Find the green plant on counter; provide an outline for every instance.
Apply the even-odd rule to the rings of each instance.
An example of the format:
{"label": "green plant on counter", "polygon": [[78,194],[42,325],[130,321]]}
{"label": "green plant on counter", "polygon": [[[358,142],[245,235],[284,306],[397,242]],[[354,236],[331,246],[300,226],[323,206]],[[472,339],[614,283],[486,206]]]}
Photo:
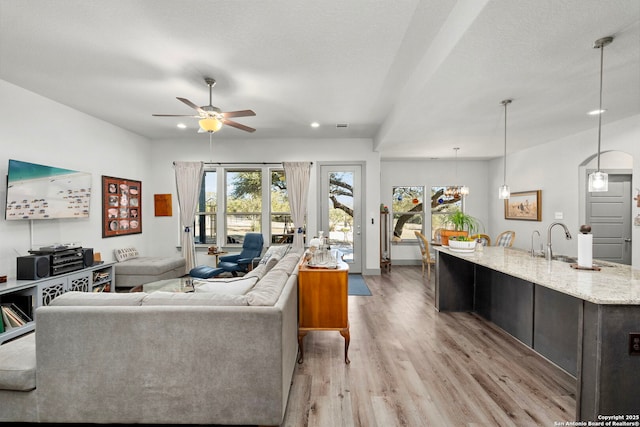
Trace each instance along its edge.
{"label": "green plant on counter", "polygon": [[445,224],[452,225],[454,230],[458,231],[462,231],[467,230],[471,235],[475,233],[482,225],[478,219],[461,211],[457,211],[448,215],[446,219]]}

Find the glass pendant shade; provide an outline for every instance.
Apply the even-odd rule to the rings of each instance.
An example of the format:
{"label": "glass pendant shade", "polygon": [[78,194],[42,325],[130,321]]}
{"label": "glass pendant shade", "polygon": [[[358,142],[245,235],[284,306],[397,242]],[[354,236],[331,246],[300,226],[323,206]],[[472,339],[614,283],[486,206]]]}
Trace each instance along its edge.
{"label": "glass pendant shade", "polygon": [[[445,191],[445,195],[452,197],[463,197],[469,195],[469,187],[462,185],[463,186],[455,185],[457,186],[448,187]],[[455,155],[455,178],[457,183],[458,177],[458,158],[457,154],[458,154],[459,147],[454,147]]]}
{"label": "glass pendant shade", "polygon": [[588,184],[588,192],[604,192],[608,191],[608,174],[604,172],[600,171],[596,171],[589,175]]}
{"label": "glass pendant shade", "polygon": [[508,185],[504,184],[505,185],[500,186],[498,190],[498,195],[499,199],[509,199],[510,197],[510,190]]}
{"label": "glass pendant shade", "polygon": [[211,117],[209,118],[201,119],[199,122],[200,127],[204,130],[208,132],[217,132],[222,126],[222,122],[220,121],[216,118]]}

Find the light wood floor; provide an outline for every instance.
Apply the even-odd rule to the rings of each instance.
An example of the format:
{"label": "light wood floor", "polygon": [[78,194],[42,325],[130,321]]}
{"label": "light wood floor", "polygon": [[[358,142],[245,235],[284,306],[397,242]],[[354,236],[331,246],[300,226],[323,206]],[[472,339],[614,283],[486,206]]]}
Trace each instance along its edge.
{"label": "light wood floor", "polygon": [[434,307],[434,284],[421,276],[420,266],[393,266],[391,272],[364,278],[374,296],[349,296],[349,311],[351,328],[350,365],[345,365],[343,357],[343,339],[338,332],[311,332],[305,337],[305,363],[296,366],[284,426],[381,426],[553,426],[555,422],[575,420],[575,380],[559,369],[492,324],[471,313],[438,313]]}

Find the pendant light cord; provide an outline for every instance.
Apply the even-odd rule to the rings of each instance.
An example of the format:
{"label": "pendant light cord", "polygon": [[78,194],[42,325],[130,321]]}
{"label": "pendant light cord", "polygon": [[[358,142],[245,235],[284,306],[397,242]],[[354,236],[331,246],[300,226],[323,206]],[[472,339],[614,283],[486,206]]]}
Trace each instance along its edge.
{"label": "pendant light cord", "polygon": [[503,174],[503,185],[506,185],[506,164],[507,142],[507,106],[508,102],[504,102],[505,115],[504,119],[505,123],[504,130],[504,143]]}
{"label": "pendant light cord", "polygon": [[600,88],[599,97],[598,130],[598,137],[597,160],[597,171],[600,172],[600,162],[601,140],[601,131],[602,113],[603,115],[602,108],[603,80],[603,62],[604,44],[601,44],[599,48],[600,48],[601,52],[600,71]]}
{"label": "pendant light cord", "polygon": [[504,148],[503,171],[503,185],[506,186],[506,166],[507,144],[507,105],[511,103],[512,101],[511,99],[507,99],[502,101],[502,103],[504,107]]}
{"label": "pendant light cord", "polygon": [[454,148],[455,152],[455,182],[456,188],[458,185],[458,153],[459,147],[456,147]]}

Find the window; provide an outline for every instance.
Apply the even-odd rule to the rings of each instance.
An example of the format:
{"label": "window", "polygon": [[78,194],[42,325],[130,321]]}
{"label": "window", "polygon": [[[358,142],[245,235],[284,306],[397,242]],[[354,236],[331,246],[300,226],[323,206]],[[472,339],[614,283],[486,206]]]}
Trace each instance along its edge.
{"label": "window", "polygon": [[216,230],[217,198],[217,173],[215,169],[213,170],[205,171],[204,174],[200,192],[198,206],[196,210],[194,229],[194,242],[197,244],[216,244],[217,238]]}
{"label": "window", "polygon": [[454,191],[446,191],[449,190],[453,190],[457,187],[438,186],[431,188],[431,237],[433,240],[435,230],[442,228],[446,228],[446,218],[448,214],[458,211],[464,211],[463,201],[463,197]]}
{"label": "window", "polygon": [[292,222],[285,174],[283,169],[274,169],[268,166],[250,168],[242,167],[228,168],[221,167],[205,170],[193,227],[195,243],[203,245],[241,245],[247,232],[261,232],[270,233],[270,243],[292,243],[295,230]]}
{"label": "window", "polygon": [[228,244],[242,244],[245,233],[254,232],[261,232],[262,192],[262,169],[235,169],[226,171],[226,238]]}
{"label": "window", "polygon": [[422,232],[424,220],[424,187],[420,186],[410,186],[408,187],[393,187],[392,211],[393,215],[393,241],[416,240],[415,231]]}
{"label": "window", "polygon": [[286,184],[286,178],[284,170],[271,170],[271,177],[270,200],[270,219],[271,243],[279,244],[280,243],[292,243],[295,231],[293,225]]}

